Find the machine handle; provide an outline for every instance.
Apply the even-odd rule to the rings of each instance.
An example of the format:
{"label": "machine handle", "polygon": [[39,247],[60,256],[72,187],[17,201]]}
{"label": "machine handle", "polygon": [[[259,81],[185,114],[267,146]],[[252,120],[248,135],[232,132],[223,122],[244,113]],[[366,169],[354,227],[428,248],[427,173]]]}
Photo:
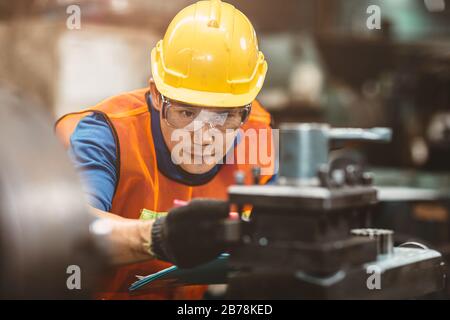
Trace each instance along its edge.
{"label": "machine handle", "polygon": [[335,128],[329,129],[328,133],[329,139],[350,140],[365,140],[374,141],[387,142],[391,141],[392,135],[392,131],[390,128],[378,127],[369,129],[353,128]]}
{"label": "machine handle", "polygon": [[421,249],[428,250],[428,247],[426,245],[416,242],[406,242],[401,244],[400,243],[399,247],[417,247]]}

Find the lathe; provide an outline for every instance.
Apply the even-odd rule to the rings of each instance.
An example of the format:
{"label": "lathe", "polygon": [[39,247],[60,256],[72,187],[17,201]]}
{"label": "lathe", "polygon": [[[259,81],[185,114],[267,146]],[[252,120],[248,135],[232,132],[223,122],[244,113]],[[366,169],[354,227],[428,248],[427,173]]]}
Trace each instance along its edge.
{"label": "lathe", "polygon": [[444,263],[440,253],[417,243],[407,243],[394,247],[394,231],[371,228],[371,210],[377,202],[377,191],[372,185],[372,175],[357,164],[334,159],[331,163],[328,158],[330,140],[353,140],[390,141],[390,130],[385,128],[363,129],[333,129],[324,124],[285,124],[280,127],[280,168],[278,181],[275,185],[253,186],[236,185],[229,188],[229,202],[239,208],[249,205],[253,207],[250,221],[242,220],[239,225],[239,243],[231,252],[229,264],[232,271],[228,275],[227,297],[241,299],[255,298],[274,299],[286,298],[293,299],[348,299],[407,298],[418,297],[442,289],[444,284]]}

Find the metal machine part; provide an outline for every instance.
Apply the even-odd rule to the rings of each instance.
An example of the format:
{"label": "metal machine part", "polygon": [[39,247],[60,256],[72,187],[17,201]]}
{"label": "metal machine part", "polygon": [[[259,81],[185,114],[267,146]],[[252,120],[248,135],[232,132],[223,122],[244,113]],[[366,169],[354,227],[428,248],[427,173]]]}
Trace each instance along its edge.
{"label": "metal machine part", "polygon": [[378,240],[377,241],[377,251],[378,257],[388,257],[392,255],[394,250],[394,245],[393,236],[394,232],[392,230],[380,229],[366,228],[361,229],[355,229],[351,230],[351,234],[355,236],[366,237]]}
{"label": "metal machine part", "polygon": [[345,186],[335,189],[311,186],[312,187],[300,187],[280,185],[276,185],[260,186],[256,185],[248,186],[235,186],[229,187],[228,191],[230,199],[233,203],[239,204],[254,203],[258,205],[279,207],[281,203],[283,207],[300,208],[320,210],[333,210],[377,204],[377,192],[373,187],[367,186],[355,186],[353,187]]}
{"label": "metal machine part", "polygon": [[[317,174],[318,170],[324,165],[328,165],[329,140],[364,140],[386,142],[391,139],[391,130],[384,128],[363,129],[355,128],[330,128],[329,125],[320,123],[288,123],[280,126],[280,159],[280,183],[284,184],[299,185],[319,185],[319,180]],[[352,172],[346,172],[347,178]]]}
{"label": "metal machine part", "polygon": [[268,269],[263,272],[257,272],[250,270],[235,272],[229,276],[227,296],[231,298],[248,299],[378,299],[408,299],[422,296],[440,289],[444,286],[444,265],[441,254],[436,251],[427,249],[395,247],[391,258],[379,260],[345,268],[326,276],[320,276],[299,270],[295,272],[280,272],[273,269]]}
{"label": "metal machine part", "polygon": [[[10,91],[0,88],[0,298],[17,299],[31,298],[48,299],[89,298],[92,285],[104,265],[101,243],[89,230],[94,219],[89,215],[82,191],[76,175],[64,151],[54,137],[51,122],[32,101]],[[69,277],[78,271],[80,271],[79,283]]]}
{"label": "metal machine part", "polygon": [[349,237],[350,230],[367,224],[370,206],[376,203],[376,193],[373,188],[364,186],[347,187],[340,189],[330,189],[317,187],[276,186],[234,186],[229,188],[229,198],[231,203],[243,206],[247,204],[253,206],[251,220],[242,226],[242,240],[244,245],[233,251],[231,262],[234,267],[250,267],[263,270],[267,268],[290,271],[302,270],[312,274],[327,275],[337,272],[345,265],[349,264],[356,265],[375,260],[377,256],[377,244],[375,239],[364,237]]}
{"label": "metal machine part", "polygon": [[[371,185],[372,175],[353,163],[344,161],[332,169],[342,171],[342,177],[331,172],[328,157],[329,139],[362,139],[374,141],[386,141],[390,139],[390,130],[385,128],[367,130],[357,129],[330,129],[327,125],[311,124],[288,124],[280,127],[280,181],[274,185],[262,186],[234,185],[228,191],[230,203],[238,208],[252,206],[250,221],[241,221],[241,243],[233,249],[230,259],[230,267],[235,271],[230,274],[228,298],[405,298],[423,295],[441,289],[444,278],[441,253],[425,248],[393,248],[393,231],[370,229],[370,217],[374,206],[378,201],[376,188]],[[371,270],[379,271],[383,286],[381,290],[372,290],[367,281]]]}
{"label": "metal machine part", "polygon": [[[380,202],[377,206],[372,220],[375,227],[392,229],[396,231],[396,239],[397,243],[412,241],[420,242],[440,252],[447,265],[446,273],[449,274],[450,250],[450,214],[450,173],[441,171],[435,172],[399,169],[373,168],[376,178],[374,182],[377,186]],[[433,295],[436,299],[450,299],[450,280],[447,276],[446,289]]]}

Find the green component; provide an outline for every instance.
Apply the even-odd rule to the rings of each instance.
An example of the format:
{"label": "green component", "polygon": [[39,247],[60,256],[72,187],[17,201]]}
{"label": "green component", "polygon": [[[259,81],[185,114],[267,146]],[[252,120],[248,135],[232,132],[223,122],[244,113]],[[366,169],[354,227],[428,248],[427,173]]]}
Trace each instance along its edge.
{"label": "green component", "polygon": [[140,219],[145,220],[154,220],[159,217],[166,216],[167,214],[167,212],[158,212],[147,209],[146,210],[145,208],[141,210]]}

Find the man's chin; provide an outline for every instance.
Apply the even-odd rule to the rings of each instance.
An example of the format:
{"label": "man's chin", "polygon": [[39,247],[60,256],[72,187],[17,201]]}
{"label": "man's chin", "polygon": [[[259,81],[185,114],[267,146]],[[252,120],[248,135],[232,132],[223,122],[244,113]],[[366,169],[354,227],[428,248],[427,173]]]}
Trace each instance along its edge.
{"label": "man's chin", "polygon": [[185,171],[191,174],[202,174],[206,173],[212,169],[214,168],[215,164],[210,165],[206,164],[180,164],[180,167]]}

